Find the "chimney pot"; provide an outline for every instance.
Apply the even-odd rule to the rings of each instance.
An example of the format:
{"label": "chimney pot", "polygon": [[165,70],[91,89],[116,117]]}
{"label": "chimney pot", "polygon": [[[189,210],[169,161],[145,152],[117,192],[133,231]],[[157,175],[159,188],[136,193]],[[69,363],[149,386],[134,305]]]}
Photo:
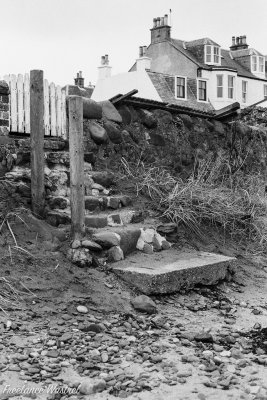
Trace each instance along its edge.
{"label": "chimney pot", "polygon": [[146,56],[147,46],[143,46],[142,49],[142,55],[145,56]]}
{"label": "chimney pot", "polygon": [[157,25],[157,18],[153,18],[153,27],[154,29]]}
{"label": "chimney pot", "polygon": [[105,64],[108,65],[109,63],[108,55],[106,53],[105,58]]}
{"label": "chimney pot", "polygon": [[164,16],[164,25],[168,25],[168,16],[166,13]]}
{"label": "chimney pot", "polygon": [[232,36],[232,46],[235,46],[235,36]]}
{"label": "chimney pot", "polygon": [[141,46],[139,46],[139,56],[140,58],[143,57],[143,47]]}
{"label": "chimney pot", "polygon": [[240,38],[238,37],[236,37],[236,45],[239,46],[240,42]]}
{"label": "chimney pot", "polygon": [[160,20],[160,25],[163,26],[164,26],[164,17],[161,17]]}
{"label": "chimney pot", "polygon": [[160,17],[158,17],[157,20],[157,27],[161,26],[160,25]]}

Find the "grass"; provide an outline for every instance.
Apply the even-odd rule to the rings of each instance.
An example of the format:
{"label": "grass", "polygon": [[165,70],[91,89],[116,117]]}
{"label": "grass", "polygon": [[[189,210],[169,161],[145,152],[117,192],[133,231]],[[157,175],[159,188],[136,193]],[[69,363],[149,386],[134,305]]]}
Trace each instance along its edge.
{"label": "grass", "polygon": [[123,159],[122,163],[124,174],[135,182],[137,195],[141,193],[150,199],[152,208],[160,212],[161,216],[177,224],[183,224],[189,229],[200,235],[202,224],[219,227],[226,233],[235,237],[253,240],[263,245],[267,243],[267,223],[265,227],[263,219],[267,214],[267,201],[265,197],[265,185],[263,177],[259,175],[244,176],[240,168],[232,173],[228,162],[222,153],[215,158],[211,157],[202,161],[196,165],[190,177],[185,180],[174,176],[168,171],[157,166],[146,165],[142,163],[132,164]]}

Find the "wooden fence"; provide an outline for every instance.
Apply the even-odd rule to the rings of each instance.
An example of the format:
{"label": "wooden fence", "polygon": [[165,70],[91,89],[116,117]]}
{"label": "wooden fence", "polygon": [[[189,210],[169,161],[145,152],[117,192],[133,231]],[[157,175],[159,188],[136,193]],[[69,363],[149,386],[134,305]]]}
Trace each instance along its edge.
{"label": "wooden fence", "polygon": [[[10,92],[10,132],[22,134],[30,134],[30,79],[29,74],[21,75],[23,74],[16,75],[10,74],[12,75],[6,75],[2,78],[9,84]],[[49,82],[44,78],[44,128],[45,136],[61,137],[67,139],[66,98],[66,94],[62,87]]]}

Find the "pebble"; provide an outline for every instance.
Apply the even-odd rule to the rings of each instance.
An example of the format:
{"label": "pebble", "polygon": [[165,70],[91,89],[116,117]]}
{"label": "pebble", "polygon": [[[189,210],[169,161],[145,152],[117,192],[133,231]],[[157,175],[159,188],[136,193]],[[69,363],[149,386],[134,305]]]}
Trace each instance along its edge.
{"label": "pebble", "polygon": [[88,313],[88,311],[87,307],[80,305],[78,306],[76,307],[78,308],[76,308],[79,313],[84,313],[82,314]]}

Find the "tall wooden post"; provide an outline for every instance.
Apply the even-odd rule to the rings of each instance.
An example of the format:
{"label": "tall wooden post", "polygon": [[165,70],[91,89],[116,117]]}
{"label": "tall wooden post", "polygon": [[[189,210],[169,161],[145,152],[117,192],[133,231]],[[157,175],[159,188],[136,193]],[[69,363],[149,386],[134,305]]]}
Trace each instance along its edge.
{"label": "tall wooden post", "polygon": [[44,175],[44,99],[43,76],[43,70],[32,70],[30,73],[30,117],[31,147],[31,196],[33,213],[37,216],[41,217],[43,216],[45,200]]}
{"label": "tall wooden post", "polygon": [[70,164],[70,185],[71,195],[70,193],[71,207],[72,233],[73,239],[81,239],[85,231],[84,218],[85,209],[84,200],[84,159],[83,136],[83,104],[82,97],[78,96],[69,96],[68,102],[69,118],[69,142]]}

